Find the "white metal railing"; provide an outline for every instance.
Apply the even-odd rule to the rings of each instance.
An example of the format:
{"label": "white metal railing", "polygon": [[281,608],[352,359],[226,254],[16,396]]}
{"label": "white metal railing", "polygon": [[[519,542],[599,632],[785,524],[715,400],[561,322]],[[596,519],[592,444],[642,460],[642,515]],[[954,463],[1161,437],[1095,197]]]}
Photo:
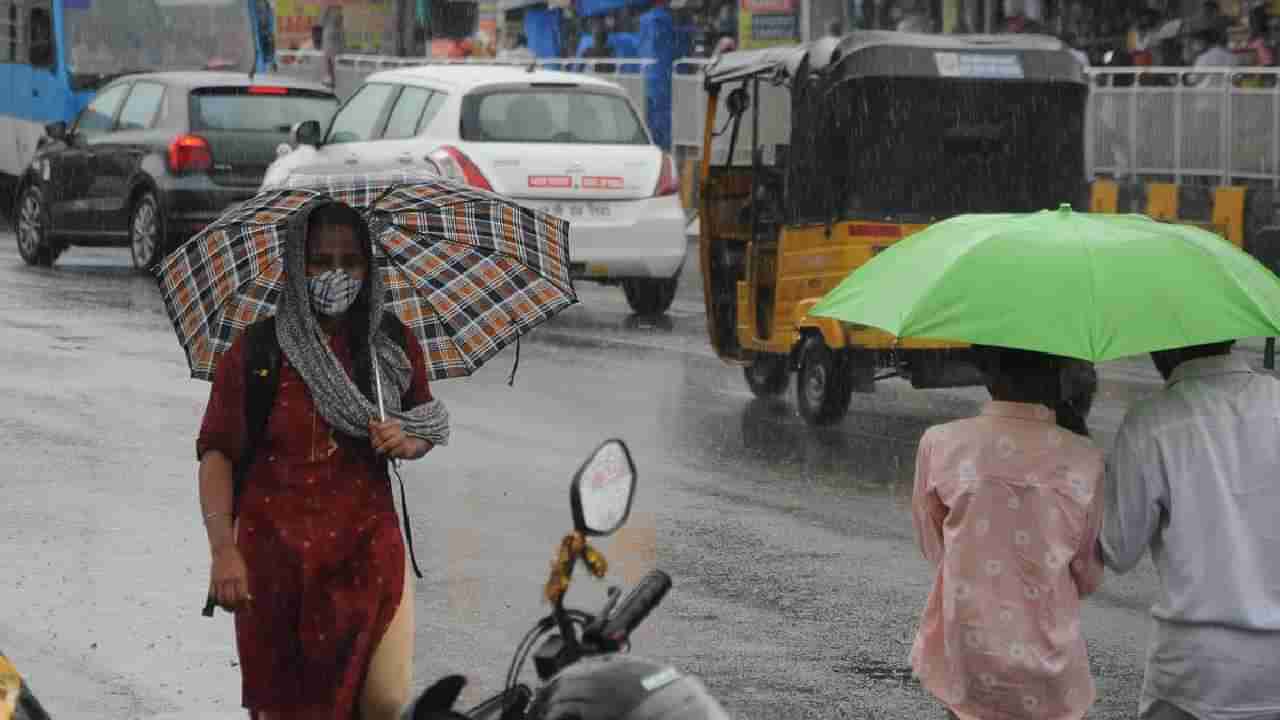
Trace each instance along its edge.
{"label": "white metal railing", "polygon": [[1229,185],[1242,180],[1265,180],[1280,190],[1280,71],[1261,68],[1232,68],[1204,69],[1173,67],[1142,68],[1089,68],[1091,88],[1086,117],[1086,165],[1091,175],[1168,177],[1178,184],[1194,177]]}
{"label": "white metal railing", "polygon": [[325,82],[328,74],[324,55],[320,51],[312,50],[277,50],[275,56],[277,73],[301,78],[317,82]]}

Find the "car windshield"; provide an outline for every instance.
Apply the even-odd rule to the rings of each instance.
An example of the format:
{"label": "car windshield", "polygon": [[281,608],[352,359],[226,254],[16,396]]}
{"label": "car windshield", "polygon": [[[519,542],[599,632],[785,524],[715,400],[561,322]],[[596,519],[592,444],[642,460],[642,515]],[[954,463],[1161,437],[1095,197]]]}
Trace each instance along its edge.
{"label": "car windshield", "polygon": [[338,106],[336,97],[317,92],[294,89],[287,90],[270,87],[250,87],[246,88],[216,88],[193,91],[191,95],[191,126],[193,131],[214,130],[261,132],[287,132],[296,123],[314,120],[325,126]]}
{"label": "car windshield", "polygon": [[558,143],[576,144],[621,144],[638,145],[651,143],[644,127],[625,97],[608,93],[586,91],[576,88],[533,88],[525,89],[490,91],[469,95],[463,99],[461,134],[464,140],[486,142]]}
{"label": "car windshield", "polygon": [[68,66],[77,87],[95,87],[111,77],[124,73],[163,70],[222,69],[247,72],[254,65],[255,55],[248,4],[245,0],[81,0],[64,5]]}

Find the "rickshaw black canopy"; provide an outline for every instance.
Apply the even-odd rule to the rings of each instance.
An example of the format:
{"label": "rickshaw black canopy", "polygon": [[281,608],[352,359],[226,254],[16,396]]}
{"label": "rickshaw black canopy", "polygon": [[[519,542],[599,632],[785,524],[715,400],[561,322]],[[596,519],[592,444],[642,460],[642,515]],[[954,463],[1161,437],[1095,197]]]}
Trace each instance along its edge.
{"label": "rickshaw black canopy", "polygon": [[1019,58],[1023,79],[1085,83],[1083,69],[1061,41],[1048,36],[1025,34],[993,35],[941,35],[875,31],[859,31],[840,38],[827,38],[796,46],[725,53],[707,66],[704,73],[705,85],[710,89],[735,81],[758,76],[792,78],[804,63],[826,83],[863,76],[945,77],[950,73],[972,71],[973,65],[938,65],[937,53],[959,53],[995,56],[1014,54]]}
{"label": "rickshaw black canopy", "polygon": [[1084,114],[1088,89],[1083,67],[1065,45],[1053,37],[1033,35],[965,36],[868,31],[823,40],[794,48],[726,54],[706,69],[708,88],[753,78],[789,86],[790,108],[761,107],[761,113],[790,113],[790,136],[772,141],[787,143],[786,152],[777,153],[785,180],[780,199],[787,224],[822,222],[859,217],[902,222],[931,222],[962,212],[1022,212],[1055,207],[1064,202],[1080,207],[1085,199]]}

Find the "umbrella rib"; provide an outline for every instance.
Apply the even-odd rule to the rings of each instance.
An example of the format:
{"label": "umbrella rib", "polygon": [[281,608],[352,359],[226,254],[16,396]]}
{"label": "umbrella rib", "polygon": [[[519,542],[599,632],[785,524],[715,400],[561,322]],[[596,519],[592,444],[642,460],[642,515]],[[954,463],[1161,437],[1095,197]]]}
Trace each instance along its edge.
{"label": "umbrella rib", "polygon": [[[1088,298],[1089,306],[1089,315],[1093,321],[1089,325],[1094,328],[1099,327],[1098,306],[1098,292],[1096,271],[1097,267],[1095,256],[1085,234],[1081,233],[1077,239],[1084,249],[1088,268],[1089,294]],[[1090,331],[1088,339],[1090,356],[1099,357],[1100,348],[1096,347],[1097,338]]]}

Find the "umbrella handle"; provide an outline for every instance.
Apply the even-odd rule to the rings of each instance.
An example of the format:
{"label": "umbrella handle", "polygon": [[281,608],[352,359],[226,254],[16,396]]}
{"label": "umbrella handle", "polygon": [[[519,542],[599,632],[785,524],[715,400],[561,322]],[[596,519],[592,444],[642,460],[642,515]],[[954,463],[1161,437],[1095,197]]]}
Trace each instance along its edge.
{"label": "umbrella handle", "polygon": [[380,366],[378,361],[376,351],[373,354],[373,361],[379,413],[381,422],[385,422],[386,418],[383,400]]}

